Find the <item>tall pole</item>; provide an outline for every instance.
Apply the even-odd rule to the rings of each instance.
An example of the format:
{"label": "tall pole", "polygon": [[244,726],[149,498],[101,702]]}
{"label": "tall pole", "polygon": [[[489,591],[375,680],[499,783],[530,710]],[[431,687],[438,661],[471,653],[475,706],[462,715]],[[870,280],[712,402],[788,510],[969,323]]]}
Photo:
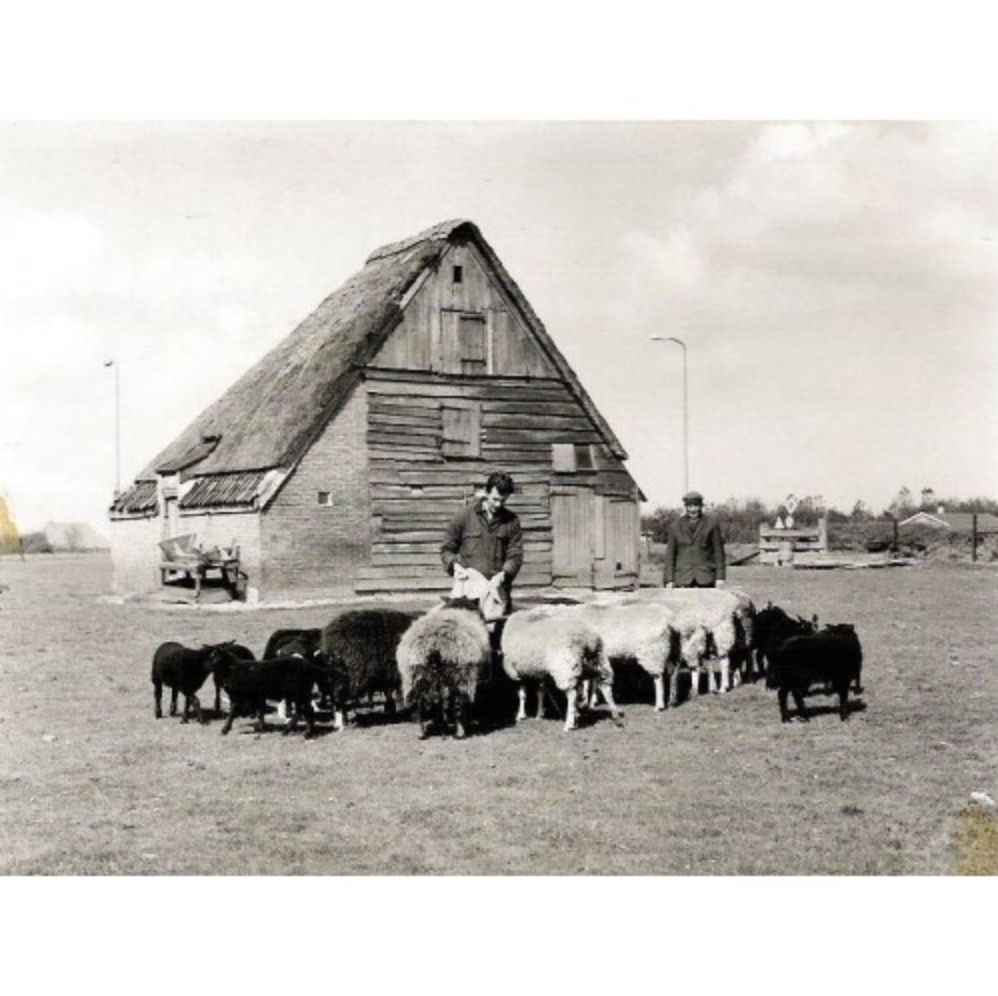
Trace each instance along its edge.
{"label": "tall pole", "polygon": [[105,362],[104,367],[114,367],[115,383],[115,439],[116,481],[114,495],[116,499],[121,494],[121,459],[120,428],[121,424],[120,415],[120,385],[119,364],[112,360]]}
{"label": "tall pole", "polygon": [[675,337],[651,336],[652,341],[672,342],[682,347],[683,361],[683,453],[684,475],[684,494],[689,491],[689,461],[688,438],[688,383],[687,360],[687,348],[685,342]]}

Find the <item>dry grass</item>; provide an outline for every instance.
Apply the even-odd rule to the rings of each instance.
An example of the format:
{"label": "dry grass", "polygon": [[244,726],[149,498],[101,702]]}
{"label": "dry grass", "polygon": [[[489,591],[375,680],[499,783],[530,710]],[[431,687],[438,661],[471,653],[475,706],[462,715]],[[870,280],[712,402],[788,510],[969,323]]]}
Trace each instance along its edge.
{"label": "dry grass", "polygon": [[808,724],[780,725],[774,694],[752,683],[723,696],[703,696],[660,715],[651,709],[651,689],[631,696],[621,728],[603,716],[568,735],[556,719],[484,729],[464,742],[437,738],[419,742],[415,724],[370,722],[306,741],[299,735],[281,736],[277,724],[260,736],[242,721],[224,738],[217,718],[203,726],[153,718],[149,665],[156,644],[170,638],[192,644],[237,638],[259,652],[274,628],[323,625],[335,609],[166,609],[101,601],[110,569],[104,556],[0,560],[0,581],[9,585],[0,607],[0,873],[7,875],[393,875],[832,876],[991,875],[996,868],[994,823],[968,804],[975,790],[998,797],[994,607],[998,575],[992,569],[937,565],[881,570],[810,572],[758,567],[734,568],[731,575],[760,605],[771,599],[793,612],[856,623],[865,651],[863,706],[842,724],[830,698],[810,697],[819,714]]}

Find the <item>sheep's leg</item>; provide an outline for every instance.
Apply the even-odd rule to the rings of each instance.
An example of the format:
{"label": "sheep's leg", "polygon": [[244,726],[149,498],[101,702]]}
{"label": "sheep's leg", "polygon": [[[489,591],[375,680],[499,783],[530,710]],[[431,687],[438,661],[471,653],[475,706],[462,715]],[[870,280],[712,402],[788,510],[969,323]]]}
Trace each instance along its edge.
{"label": "sheep's leg", "polygon": [[517,692],[518,696],[518,710],[516,716],[516,722],[520,722],[527,719],[526,707],[527,691],[525,684],[522,680],[518,686]]}
{"label": "sheep's leg", "polygon": [[848,695],[849,685],[845,684],[838,689],[840,718],[843,721],[847,720],[849,715],[848,700]]}
{"label": "sheep's leg", "polygon": [[[195,694],[190,697],[189,701],[193,702],[194,709],[197,722],[203,725],[205,723],[205,719],[198,696]],[[186,704],[185,706],[185,712],[186,710]]]}
{"label": "sheep's leg", "polygon": [[668,699],[668,703],[669,707],[677,707],[679,698],[678,679],[678,667],[670,666],[666,670],[663,676],[663,683],[667,680],[669,684]]}
{"label": "sheep's leg", "polygon": [[340,731],[344,728],[345,722],[344,711],[339,708],[334,708],[333,717],[333,727],[334,731]]}
{"label": "sheep's leg", "polygon": [[219,683],[216,676],[214,679],[214,711],[217,716],[221,713],[221,691]]}
{"label": "sheep's leg", "polygon": [[454,693],[452,701],[454,716],[455,733],[454,735],[456,739],[464,739],[467,734],[467,729],[469,706],[469,699],[461,692],[459,691]]}
{"label": "sheep's leg", "polygon": [[230,732],[235,716],[235,712],[230,699],[230,710],[225,722],[221,730],[221,734],[225,735]]}
{"label": "sheep's leg", "polygon": [[722,655],[717,660],[712,670],[712,680],[715,684],[714,693],[724,693],[732,687],[731,682],[731,677],[730,660],[728,655]]}
{"label": "sheep's leg", "polygon": [[691,663],[688,668],[691,682],[690,689],[690,698],[695,697],[700,695],[700,677],[701,675],[699,663]]}
{"label": "sheep's leg", "polygon": [[653,675],[653,679],[655,694],[655,707],[656,711],[664,711],[666,707],[665,692],[664,683],[665,685],[665,679],[663,674]]}
{"label": "sheep's leg", "polygon": [[576,688],[569,688],[567,695],[567,700],[566,719],[564,729],[566,732],[571,731],[577,728],[578,722],[577,695],[578,693]]}
{"label": "sheep's leg", "polygon": [[795,687],[791,689],[791,694],[798,711],[799,719],[806,722],[809,718],[804,699],[805,689]]}
{"label": "sheep's leg", "polygon": [[427,703],[423,697],[419,696],[416,701],[415,711],[417,721],[420,727],[420,739],[427,739],[429,735],[429,719],[427,715]]}
{"label": "sheep's leg", "polygon": [[789,722],[789,716],[788,701],[789,689],[781,687],[778,691],[778,697],[781,722]]}
{"label": "sheep's leg", "polygon": [[169,713],[170,716],[176,716],[178,713],[178,688],[174,686],[171,690],[171,703]]}
{"label": "sheep's leg", "polygon": [[154,681],[154,714],[157,719],[162,718],[162,695],[163,687],[161,681]]}
{"label": "sheep's leg", "polygon": [[599,689],[610,711],[612,717],[619,718],[623,716],[623,712],[617,705],[613,696],[612,685],[611,681],[599,682]]}

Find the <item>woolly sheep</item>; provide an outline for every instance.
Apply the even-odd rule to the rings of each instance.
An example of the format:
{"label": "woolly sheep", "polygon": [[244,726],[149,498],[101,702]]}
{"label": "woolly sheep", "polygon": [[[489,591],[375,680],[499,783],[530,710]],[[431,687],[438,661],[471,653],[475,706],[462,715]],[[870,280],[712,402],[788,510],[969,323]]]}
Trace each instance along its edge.
{"label": "woolly sheep", "polygon": [[673,679],[680,660],[679,634],[673,623],[673,613],[670,607],[652,603],[644,599],[625,596],[618,601],[603,600],[581,605],[568,610],[578,614],[593,627],[602,639],[605,654],[612,666],[615,660],[632,659],[653,678],[655,693],[655,710],[663,711],[667,703],[674,706],[677,700],[676,683]]}
{"label": "woolly sheep", "polygon": [[640,589],[639,596],[655,603],[671,607],[674,613],[674,624],[680,635],[682,659],[691,672],[693,678],[692,691],[699,693],[699,674],[708,664],[711,691],[722,693],[733,687],[731,662],[733,656],[736,661],[735,675],[742,677],[738,666],[747,659],[753,635],[754,607],[749,596],[737,589],[679,588],[672,589]]}
{"label": "woolly sheep", "polygon": [[465,737],[469,710],[475,698],[478,682],[490,662],[491,648],[489,633],[476,601],[464,599],[449,599],[415,620],[401,636],[396,653],[403,699],[407,705],[414,706],[423,738],[428,736],[433,713],[438,714],[445,730],[454,727],[456,739]]}
{"label": "woolly sheep", "polygon": [[346,611],[334,617],[321,632],[321,648],[326,666],[330,669],[334,715],[334,729],[342,729],[348,706],[377,692],[383,693],[385,713],[396,713],[396,696],[401,694],[401,682],[396,654],[401,637],[415,619],[414,614],[387,607],[373,607]]}
{"label": "woolly sheep", "polygon": [[526,718],[526,696],[525,681],[538,682],[538,717],[544,716],[543,683],[547,677],[567,696],[565,731],[576,729],[578,722],[578,702],[584,680],[594,677],[615,719],[622,715],[613,698],[612,687],[613,676],[600,635],[574,608],[544,606],[512,613],[506,620],[501,637],[503,664],[506,674],[519,684],[519,707],[516,719],[520,722]]}

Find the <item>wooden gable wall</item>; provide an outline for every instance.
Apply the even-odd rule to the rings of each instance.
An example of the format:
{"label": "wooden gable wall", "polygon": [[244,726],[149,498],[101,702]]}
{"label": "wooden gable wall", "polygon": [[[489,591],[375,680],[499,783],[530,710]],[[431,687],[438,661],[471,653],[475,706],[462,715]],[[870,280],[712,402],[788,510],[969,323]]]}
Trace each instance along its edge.
{"label": "wooden gable wall", "polygon": [[[518,585],[550,585],[555,576],[552,496],[586,494],[601,508],[605,499],[614,522],[621,517],[618,506],[628,506],[627,521],[638,522],[638,491],[630,475],[605,444],[596,426],[488,271],[474,246],[454,246],[410,295],[401,322],[364,374],[368,408],[367,447],[371,481],[372,551],[370,567],[360,572],[357,591],[444,589],[449,585],[438,555],[446,523],[494,468],[509,472],[518,486],[508,506],[519,515],[524,530],[525,560]],[[480,316],[484,322],[486,362],[479,362],[477,344],[470,339],[464,350],[454,348],[454,316]],[[636,574],[637,525],[633,537],[611,529],[617,548],[604,551],[608,561]],[[566,448],[582,447],[589,463],[584,469],[555,469]]]}

